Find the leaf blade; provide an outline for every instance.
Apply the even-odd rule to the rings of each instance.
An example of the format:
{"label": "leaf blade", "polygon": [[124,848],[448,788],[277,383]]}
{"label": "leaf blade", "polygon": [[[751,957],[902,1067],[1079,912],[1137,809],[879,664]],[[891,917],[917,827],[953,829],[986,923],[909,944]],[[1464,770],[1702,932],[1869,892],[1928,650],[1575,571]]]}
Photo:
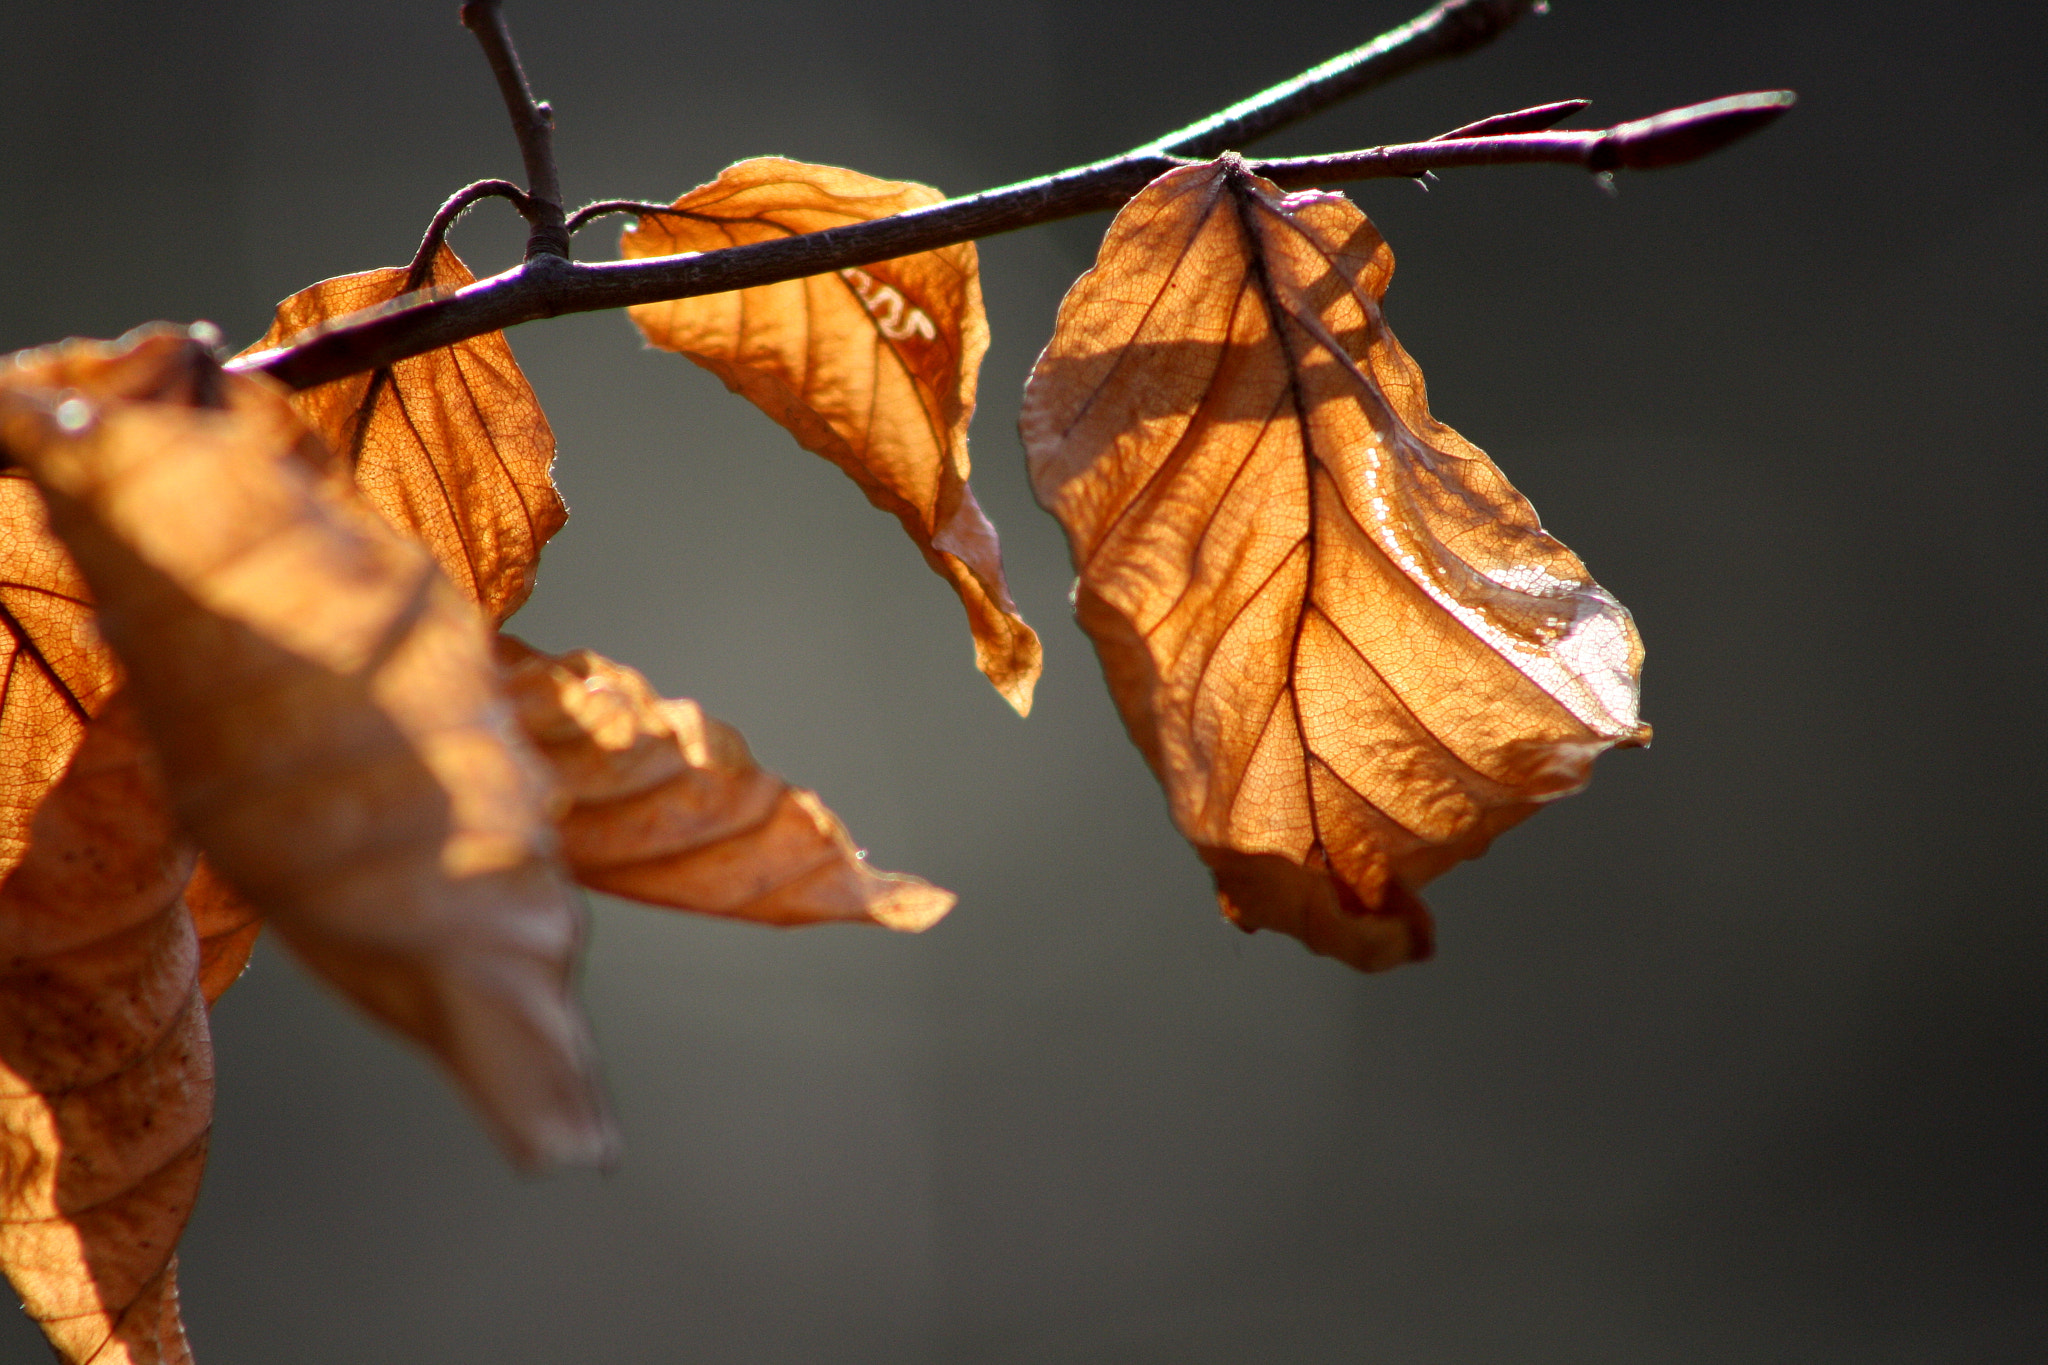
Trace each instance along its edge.
{"label": "leaf blade", "polygon": [[913,933],[928,928],[952,908],[954,896],[916,877],[871,869],[838,820],[816,797],[758,768],[741,737],[688,701],[662,700],[639,673],[585,650],[549,657],[512,636],[499,636],[498,655],[519,720],[555,772],[566,807],[559,819],[565,860],[578,881],[591,889],[683,910],[786,927],[833,922],[866,922]]}
{"label": "leaf blade", "polygon": [[[566,522],[567,510],[551,478],[555,447],[552,431],[502,332],[493,332],[413,357],[384,370],[355,376],[294,394],[291,401],[306,423],[353,463],[357,485],[387,520],[427,545],[444,572],[496,624],[503,624],[531,594],[542,546]],[[405,293],[406,268],[385,268],[324,280],[279,303],[271,328],[249,351],[270,349],[338,317],[389,302]],[[439,250],[425,288],[451,292],[476,281],[451,248]]]}
{"label": "leaf blade", "polygon": [[1433,929],[1415,890],[1548,800],[1579,787],[1599,750],[1648,740],[1634,712],[1641,647],[1631,622],[1476,447],[1430,416],[1420,373],[1386,328],[1380,309],[1393,258],[1364,216],[1337,194],[1284,195],[1231,159],[1170,171],[1132,201],[1112,225],[1095,268],[1077,282],[1028,385],[1022,426],[1038,498],[1067,528],[1078,574],[1077,616],[1094,641],[1127,728],[1166,789],[1176,823],[1213,871],[1225,914],[1245,928],[1277,927],[1352,965],[1373,970],[1428,955]]}
{"label": "leaf blade", "polygon": [[0,425],[8,450],[42,486],[53,524],[100,600],[100,619],[162,761],[177,814],[233,888],[266,916],[296,954],[361,1007],[426,1047],[443,1062],[510,1155],[522,1164],[605,1161],[613,1145],[568,982],[581,935],[581,912],[554,869],[543,778],[497,690],[482,623],[426,555],[363,502],[341,470],[269,386],[223,374],[192,344],[159,335],[142,343],[166,365],[204,368],[224,407],[128,401],[89,390],[0,390]]}
{"label": "leaf blade", "polygon": [[183,894],[198,946],[200,988],[210,1008],[245,971],[263,926],[260,912],[235,892],[209,861],[201,857]]}
{"label": "leaf blade", "polygon": [[195,854],[172,820],[134,708],[116,699],[91,722],[69,768],[36,814],[25,855],[0,886],[0,1151],[0,1263],[62,1360],[100,1365],[170,1365],[190,1359],[177,1311],[175,1245],[196,1199],[211,1121],[213,1070],[205,1007],[197,986],[198,948],[179,896]]}
{"label": "leaf blade", "polygon": [[[1027,714],[1042,661],[1042,646],[1009,597],[997,537],[968,484],[967,432],[988,337],[974,246],[966,243],[897,260],[735,292],[629,307],[628,312],[651,345],[687,355],[790,431],[800,445],[841,467],[875,506],[896,516],[930,565],[961,597],[975,641],[977,666],[1020,714]],[[937,202],[942,196],[928,187],[775,157],[739,163],[675,202],[673,215],[645,215],[621,236],[621,255],[627,259],[674,254],[821,230]]]}

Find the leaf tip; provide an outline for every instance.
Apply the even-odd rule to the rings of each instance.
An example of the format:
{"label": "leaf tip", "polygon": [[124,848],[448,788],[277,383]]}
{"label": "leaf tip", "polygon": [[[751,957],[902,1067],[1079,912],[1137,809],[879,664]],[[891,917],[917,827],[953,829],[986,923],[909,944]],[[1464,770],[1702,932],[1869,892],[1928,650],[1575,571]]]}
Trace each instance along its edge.
{"label": "leaf tip", "polygon": [[525,1124],[516,1143],[506,1143],[512,1161],[522,1174],[543,1175],[570,1169],[593,1169],[609,1173],[618,1167],[622,1144],[615,1122],[603,1104],[593,1104],[579,1112],[557,1115],[544,1122]]}
{"label": "leaf tip", "polygon": [[1034,702],[1035,686],[1041,671],[1035,667],[1029,671],[1007,677],[991,676],[991,681],[999,693],[1021,719],[1029,716]]}
{"label": "leaf tip", "polygon": [[1336,959],[1363,972],[1379,972],[1432,957],[1434,950],[1434,923],[1425,903],[1396,877],[1387,877],[1376,903],[1368,904],[1341,878],[1321,869],[1303,867],[1278,854],[1251,854],[1210,846],[1196,849],[1214,876],[1219,905],[1225,918],[1248,934],[1266,928],[1294,937],[1313,952]]}
{"label": "leaf tip", "polygon": [[947,915],[958,902],[955,894],[915,877],[902,874],[877,874],[892,885],[868,909],[874,924],[899,932],[920,933],[931,927]]}

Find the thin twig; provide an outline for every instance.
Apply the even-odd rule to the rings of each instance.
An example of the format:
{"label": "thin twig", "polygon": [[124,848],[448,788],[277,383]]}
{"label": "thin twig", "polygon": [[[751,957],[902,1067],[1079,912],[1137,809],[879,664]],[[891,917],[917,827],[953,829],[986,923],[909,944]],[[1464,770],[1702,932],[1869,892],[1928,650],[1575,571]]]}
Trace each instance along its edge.
{"label": "thin twig", "polygon": [[[1545,0],[1445,0],[1406,24],[1217,113],[1135,149],[1117,161],[1150,153],[1168,157],[1207,159],[1226,149],[1237,148],[1423,65],[1471,51],[1491,41]],[[1507,133],[1547,128],[1589,104],[1579,99],[1487,119],[1486,133]],[[671,206],[630,200],[604,200],[579,208],[567,221],[572,234],[597,217],[617,213],[661,213]],[[1478,125],[1457,131],[1458,136],[1477,135]],[[1060,177],[1047,177],[1026,184],[1051,184]],[[1547,122],[1520,121],[1552,114]]]}
{"label": "thin twig", "polygon": [[1421,66],[1467,53],[1487,44],[1529,12],[1541,8],[1545,0],[1444,0],[1408,23],[1234,105],[1136,149],[1170,156],[1210,159],[1224,151],[1244,147],[1252,141]]}
{"label": "thin twig", "polygon": [[461,21],[476,37],[495,76],[520,148],[530,197],[526,211],[531,230],[525,253],[528,261],[544,254],[566,259],[569,252],[569,234],[565,226],[559,177],[552,146],[553,112],[548,104],[536,101],[521,66],[502,12],[501,0],[466,0],[460,11]]}
{"label": "thin twig", "polygon": [[[544,256],[449,294],[340,320],[287,346],[242,357],[233,368],[259,370],[294,388],[307,388],[482,334],[541,318],[742,289],[882,261],[1119,205],[1153,179],[1187,159],[1135,153],[1051,177],[833,229],[702,253],[588,264]],[[1706,154],[1771,122],[1792,105],[1790,91],[1733,96],[1601,130],[1523,134],[1423,142],[1328,156],[1247,162],[1248,168],[1288,188],[1333,181],[1413,176],[1449,167],[1544,162],[1578,165],[1597,172],[1665,167]]]}
{"label": "thin twig", "polygon": [[[573,264],[563,252],[530,247],[523,265],[446,295],[398,301],[324,325],[279,348],[242,357],[234,368],[262,371],[294,388],[309,388],[463,340],[540,318],[734,290],[882,261],[1120,205],[1158,175],[1231,142],[1242,144],[1413,67],[1479,47],[1539,4],[1539,0],[1445,0],[1406,25],[1213,116],[1116,158],[876,220],[705,253],[593,264]],[[1266,163],[1286,182],[1422,175],[1435,167],[1560,160],[1603,171],[1671,164],[1701,154],[1767,123],[1791,104],[1789,92],[1734,97],[1598,132],[1467,137],[1318,158]],[[494,0],[468,0],[463,15],[487,48],[516,127],[547,126],[518,69]],[[535,198],[557,183],[546,137],[533,142],[521,131]],[[664,206],[615,199],[578,210],[577,227],[604,212],[660,212]],[[1532,126],[1520,121],[1564,109],[1561,105],[1495,117],[1483,126]]]}
{"label": "thin twig", "polygon": [[[896,248],[861,254],[867,241],[893,242],[909,217],[912,237],[931,228],[934,211],[953,234],[915,249],[972,239],[1117,205],[1181,158],[1242,144],[1408,70],[1485,44],[1542,0],[1444,0],[1409,23],[1199,122],[1116,158],[855,227],[854,258],[817,268],[841,268],[905,254]],[[568,263],[569,220],[564,218],[559,251],[535,222],[524,267],[476,283],[455,299],[381,305],[358,316],[332,320],[286,347],[244,358],[237,368],[259,368],[294,387],[310,387],[487,332],[558,313],[615,306],[549,298],[553,285],[567,282],[554,263]],[[520,141],[534,201],[549,187],[561,202],[551,145],[552,121],[534,101],[499,11],[500,0],[467,0],[461,15],[484,47]],[[839,230],[737,249],[752,252],[796,242],[794,264],[773,280],[814,272],[806,264],[847,246]],[[664,206],[613,199],[584,207],[572,220],[578,229],[605,212],[655,212]],[[681,297],[704,291],[686,280],[658,298]],[[662,269],[665,258],[630,267]]]}
{"label": "thin twig", "polygon": [[531,197],[511,182],[500,179],[489,179],[472,183],[457,191],[437,210],[426,231],[409,269],[404,292],[410,293],[423,287],[431,277],[432,263],[453,224],[475,204],[486,198],[499,197],[507,199],[526,216],[532,202]]}

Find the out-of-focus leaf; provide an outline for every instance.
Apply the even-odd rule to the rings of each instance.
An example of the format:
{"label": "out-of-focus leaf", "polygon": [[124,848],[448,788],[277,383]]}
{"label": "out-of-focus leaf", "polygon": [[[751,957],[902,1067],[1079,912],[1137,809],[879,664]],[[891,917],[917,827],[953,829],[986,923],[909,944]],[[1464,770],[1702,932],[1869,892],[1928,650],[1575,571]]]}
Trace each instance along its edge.
{"label": "out-of-focus leaf", "polygon": [[952,907],[954,896],[915,877],[871,870],[837,818],[809,791],[796,789],[756,765],[740,736],[689,701],[661,699],[642,675],[586,650],[552,657],[501,634],[498,651],[508,690],[523,727],[553,768],[566,807],[559,820],[564,857],[576,878],[590,888],[656,904],[782,926],[861,920],[911,932],[928,928]]}
{"label": "out-of-focus leaf", "polygon": [[75,757],[33,819],[25,854],[0,886],[0,1264],[62,1360],[80,1365],[176,1365],[190,1360],[178,1315],[174,1249],[198,1192],[210,1125],[213,1076],[206,1012],[196,981],[198,951],[179,895],[195,856],[173,824],[134,709],[117,698],[89,724]]}
{"label": "out-of-focus leaf", "polygon": [[[484,626],[419,547],[392,529],[342,480],[297,449],[304,429],[273,389],[210,368],[222,408],[121,400],[81,382],[66,390],[0,387],[0,440],[43,489],[51,522],[100,602],[100,621],[161,759],[175,811],[217,869],[308,964],[369,1011],[426,1045],[447,1065],[517,1161],[600,1161],[612,1145],[568,983],[581,928],[580,910],[553,866],[546,779],[499,692]],[[213,364],[188,342],[167,364]]]}
{"label": "out-of-focus leaf", "polygon": [[[0,468],[0,867],[11,867],[20,856],[34,810],[73,757],[87,721],[116,688],[116,664],[97,632],[90,595],[67,551],[48,529],[43,500],[23,469]],[[198,402],[198,385],[208,382],[198,368],[165,362],[169,351],[186,352],[183,338],[160,334],[117,356],[55,345],[0,358],[0,386],[62,389],[88,381],[110,394],[169,402]]]}
{"label": "out-of-focus leaf", "polygon": [[233,890],[207,860],[201,857],[183,896],[197,939],[199,955],[199,982],[207,1003],[211,1005],[243,974],[262,928],[261,914]]}
{"label": "out-of-focus leaf", "polygon": [[[974,245],[966,243],[895,260],[736,292],[635,306],[628,311],[651,345],[679,352],[709,370],[791,432],[801,446],[833,462],[855,480],[873,505],[897,516],[930,565],[960,594],[974,635],[977,665],[1020,714],[1027,713],[1042,664],[1041,644],[1008,595],[996,534],[968,487],[967,434],[980,364],[989,342]],[[898,213],[942,199],[932,188],[774,157],[741,162],[676,201],[673,214],[645,215],[622,236],[622,256],[634,258],[708,250],[811,232]]]}
{"label": "out-of-focus leaf", "polygon": [[[529,597],[543,544],[564,524],[567,512],[550,476],[555,447],[551,429],[502,332],[489,333],[400,362],[388,370],[354,376],[293,395],[292,402],[311,427],[353,463],[357,483],[369,501],[393,523],[425,544],[446,574],[496,625],[509,617]],[[325,280],[281,302],[271,328],[251,351],[281,346],[296,335],[341,316],[388,302],[404,293],[407,269],[387,268]],[[426,287],[450,292],[475,280],[452,251],[441,248]]]}
{"label": "out-of-focus leaf", "polygon": [[1168,172],[1129,203],[1110,228],[1096,266],[1073,287],[1029,383],[1022,424],[1038,498],[1067,528],[1079,577],[1076,602],[1130,732],[1164,786],[1176,822],[1214,872],[1224,912],[1244,929],[1277,928],[1359,968],[1379,969],[1428,954],[1432,930],[1416,889],[1549,800],[1581,787],[1598,752],[1649,738],[1636,713],[1641,645],[1630,619],[1478,450],[1428,414],[1421,373],[1384,325],[1380,307],[1393,257],[1363,214],[1336,193],[1284,194],[1230,159]]}

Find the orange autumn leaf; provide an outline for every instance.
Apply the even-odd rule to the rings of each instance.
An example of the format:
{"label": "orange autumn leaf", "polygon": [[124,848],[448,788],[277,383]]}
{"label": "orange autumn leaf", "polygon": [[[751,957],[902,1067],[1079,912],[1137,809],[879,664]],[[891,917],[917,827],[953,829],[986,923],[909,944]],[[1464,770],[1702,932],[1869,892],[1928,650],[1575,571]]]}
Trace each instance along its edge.
{"label": "orange autumn leaf", "polygon": [[1284,194],[1228,158],[1164,174],[1117,215],[1094,268],[1073,287],[1028,385],[1022,424],[1038,498],[1066,527],[1079,577],[1076,600],[1128,729],[1165,788],[1175,822],[1213,871],[1224,912],[1244,929],[1276,928],[1361,969],[1384,968],[1428,954],[1432,928],[1416,889],[1549,800],[1580,788],[1598,752],[1649,738],[1636,713],[1641,644],[1630,620],[1477,448],[1429,415],[1421,373],[1386,328],[1380,308],[1393,257],[1363,214],[1336,193]]}
{"label": "orange autumn leaf", "polygon": [[234,891],[206,859],[201,858],[184,892],[184,900],[197,940],[199,956],[199,985],[210,1006],[244,973],[262,928],[261,914]]}
{"label": "orange autumn leaf", "polygon": [[[114,658],[97,636],[89,593],[63,546],[48,531],[42,498],[21,468],[0,469],[0,639],[6,661],[0,683],[0,867],[19,859],[33,812],[76,748],[86,723],[115,685]],[[129,397],[192,400],[198,372],[155,363],[156,347],[181,345],[176,337],[163,337],[114,359],[73,348],[48,347],[10,357],[5,382],[64,389],[80,378]],[[261,926],[250,909],[238,902],[202,863],[185,897],[201,939],[202,975],[210,1002],[239,974]]]}
{"label": "orange autumn leaf", "polygon": [[[1019,615],[1006,587],[997,536],[968,486],[967,432],[988,337],[974,245],[963,243],[909,257],[740,291],[635,306],[627,310],[651,345],[687,355],[790,431],[801,446],[828,459],[854,479],[874,506],[895,514],[934,570],[953,586],[968,613],[979,668],[1020,714],[1028,713],[1043,657],[1038,637]],[[621,253],[627,259],[701,251],[819,231],[941,201],[932,188],[772,157],[738,163],[674,202],[674,213],[646,214],[622,236]]]}
{"label": "orange autumn leaf", "polygon": [[[87,723],[116,688],[116,664],[96,631],[90,594],[64,546],[49,530],[42,497],[22,468],[0,468],[0,819],[0,868],[18,861],[35,808],[71,760]],[[118,355],[89,354],[82,348],[52,346],[25,351],[0,360],[0,385],[62,389],[84,381],[131,398],[194,402],[198,371],[162,363],[162,347],[183,347],[182,339],[161,335]]]}
{"label": "orange autumn leaf", "polygon": [[63,1361],[79,1365],[176,1365],[189,1359],[177,1307],[175,1245],[196,1199],[210,1131],[213,1071],[205,1007],[196,983],[198,951],[179,893],[192,868],[193,851],[175,829],[133,708],[116,699],[91,722],[71,764],[34,818],[25,852],[0,885],[0,1265]]}
{"label": "orange autumn leaf", "polygon": [[0,808],[0,860],[9,865],[20,857],[34,811],[69,762],[89,718],[115,686],[112,657],[97,640],[90,597],[67,553],[48,531],[41,496],[21,469],[0,470],[0,632]]}
{"label": "orange autumn leaf", "polygon": [[661,699],[642,675],[584,649],[552,657],[501,634],[498,650],[506,684],[522,725],[553,769],[566,808],[559,819],[564,858],[578,881],[592,889],[665,906],[783,926],[859,920],[911,932],[930,927],[951,908],[954,896],[915,877],[872,870],[835,816],[815,797],[758,768],[738,733],[705,715],[693,701]]}
{"label": "orange autumn leaf", "polygon": [[[357,375],[293,395],[291,401],[310,426],[352,461],[363,495],[396,526],[425,543],[445,573],[498,625],[530,596],[541,549],[568,515],[550,474],[555,451],[551,429],[502,332],[493,332],[399,362],[385,371]],[[270,329],[250,351],[270,349],[337,317],[389,302],[404,293],[407,269],[387,268],[325,280],[281,302]],[[428,287],[448,292],[474,282],[474,275],[444,246],[435,258]]]}
{"label": "orange autumn leaf", "polygon": [[568,982],[581,931],[580,909],[554,869],[545,778],[498,691],[485,628],[419,546],[392,530],[326,462],[307,459],[304,428],[270,386],[223,373],[190,343],[162,363],[206,366],[223,407],[127,401],[89,387],[0,389],[0,437],[43,490],[52,521],[100,602],[100,621],[161,760],[176,814],[229,884],[263,914],[301,958],[365,1009],[428,1047],[447,1065],[510,1153],[522,1162],[603,1160],[612,1144]]}

